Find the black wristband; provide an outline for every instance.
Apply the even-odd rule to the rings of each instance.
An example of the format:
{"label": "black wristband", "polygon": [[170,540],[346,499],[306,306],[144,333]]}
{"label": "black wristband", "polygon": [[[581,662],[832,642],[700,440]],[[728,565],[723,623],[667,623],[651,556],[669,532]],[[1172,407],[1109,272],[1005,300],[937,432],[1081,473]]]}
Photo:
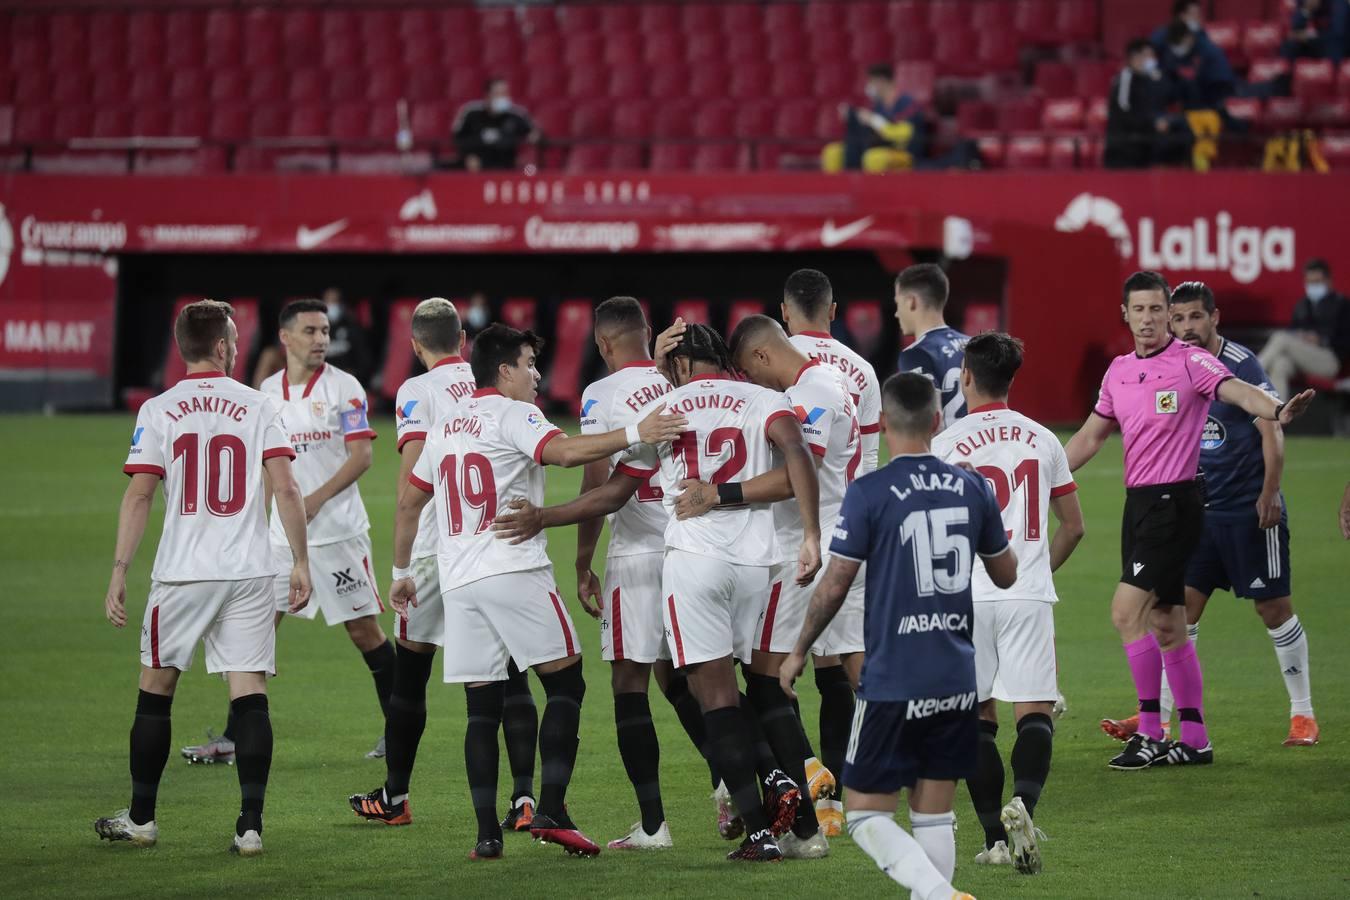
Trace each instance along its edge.
{"label": "black wristband", "polygon": [[1273,421],[1278,421],[1282,412],[1287,405],[1287,400],[1278,404],[1273,416]]}
{"label": "black wristband", "polygon": [[744,503],[743,494],[743,486],[739,483],[728,482],[717,485],[719,503],[725,505],[736,505]]}

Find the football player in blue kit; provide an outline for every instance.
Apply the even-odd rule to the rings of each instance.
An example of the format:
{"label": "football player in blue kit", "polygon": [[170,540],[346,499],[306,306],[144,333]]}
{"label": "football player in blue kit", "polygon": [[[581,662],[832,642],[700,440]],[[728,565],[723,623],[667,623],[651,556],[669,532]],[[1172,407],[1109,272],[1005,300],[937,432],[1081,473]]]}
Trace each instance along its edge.
{"label": "football player in blue kit", "polygon": [[[951,885],[955,864],[953,800],[957,781],[975,771],[979,735],[972,621],[971,566],[978,552],[994,585],[1004,589],[1016,581],[1017,563],[1009,544],[994,495],[980,474],[942,462],[931,452],[930,441],[943,422],[937,391],[925,376],[905,372],[889,378],[882,388],[884,431],[892,461],[849,485],[834,531],[829,567],[813,595],[797,646],[781,667],[781,683],[788,692],[814,642],[837,612],[861,564],[866,561],[865,657],[843,774],[847,828],[858,845],[893,879],[922,900],[968,898]],[[894,821],[899,789],[907,787],[913,837]]]}
{"label": "football player in blue kit", "polygon": [[960,384],[960,377],[968,336],[948,326],[943,315],[949,295],[949,280],[940,267],[933,264],[917,264],[900,272],[895,281],[896,316],[903,335],[914,337],[914,341],[899,354],[898,372],[918,372],[934,383],[940,393],[943,429],[965,415],[967,410]]}

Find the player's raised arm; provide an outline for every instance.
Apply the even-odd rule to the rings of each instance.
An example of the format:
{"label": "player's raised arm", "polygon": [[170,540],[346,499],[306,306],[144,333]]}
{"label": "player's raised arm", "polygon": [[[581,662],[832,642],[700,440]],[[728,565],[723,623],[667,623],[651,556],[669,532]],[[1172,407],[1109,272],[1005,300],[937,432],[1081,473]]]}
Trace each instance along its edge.
{"label": "player's raised arm", "polygon": [[512,500],[509,505],[511,512],[499,512],[493,524],[493,530],[498,538],[518,544],[535,536],[543,529],[571,525],[590,520],[598,520],[620,509],[635,492],[645,483],[649,475],[639,475],[621,465],[599,486],[564,504],[540,508],[523,499]]}
{"label": "player's raised arm", "polygon": [[121,628],[126,625],[125,596],[126,574],[143,537],[155,491],[161,479],[159,475],[147,472],[137,472],[132,474],[120,507],[115,551],[109,585],[105,599],[105,613],[109,621],[116,627]]}
{"label": "player's raised arm", "polygon": [[804,537],[798,560],[797,581],[808,585],[820,568],[819,486],[814,458],[808,450],[796,417],[789,414],[773,417],[766,429],[767,437],[783,455],[788,478],[800,510]]}
{"label": "player's raised arm", "polygon": [[665,404],[659,404],[638,424],[597,435],[585,435],[570,437],[560,434],[543,445],[540,457],[541,464],[570,468],[604,459],[636,443],[659,444],[676,439],[689,423],[684,415],[665,413]]}
{"label": "player's raised arm", "polygon": [[311,588],[307,547],[307,519],[304,497],[292,471],[291,460],[288,456],[274,456],[264,460],[264,469],[293,558],[289,589],[289,611],[294,613],[304,608],[310,598]]}
{"label": "player's raised arm", "polygon": [[1280,402],[1276,397],[1240,379],[1229,377],[1220,384],[1217,391],[1217,399],[1239,407],[1256,418],[1278,422],[1282,425],[1287,425],[1304,412],[1311,403],[1316,393],[1313,389],[1306,390],[1285,402]]}

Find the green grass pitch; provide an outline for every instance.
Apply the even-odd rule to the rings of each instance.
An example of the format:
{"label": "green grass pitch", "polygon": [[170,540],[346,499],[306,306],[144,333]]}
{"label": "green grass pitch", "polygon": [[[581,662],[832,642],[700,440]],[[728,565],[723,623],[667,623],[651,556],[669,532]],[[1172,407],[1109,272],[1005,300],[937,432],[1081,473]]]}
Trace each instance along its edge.
{"label": "green grass pitch", "polygon": [[[0,557],[7,577],[0,773],[11,806],[0,829],[0,861],[12,894],[115,897],[237,895],[256,897],[346,896],[385,893],[465,897],[880,896],[900,893],[846,837],[835,840],[826,861],[738,867],[722,860],[729,847],[716,836],[705,769],[659,693],[652,704],[662,741],[662,784],[676,849],[649,855],[606,854],[581,861],[513,834],[502,862],[474,864],[465,859],[475,837],[462,764],[463,691],[434,681],[429,692],[430,717],[412,787],[416,824],[396,830],[356,820],[345,797],[382,783],[383,764],[362,758],[381,730],[369,675],[341,629],[292,620],[279,633],[280,676],[270,686],[276,744],[266,816],[266,856],[247,862],[225,853],[238,804],[233,767],[188,768],[175,751],[224,719],[225,687],[199,668],[183,677],[174,707],[174,748],[159,795],[160,845],[149,852],[98,842],[91,821],[127,804],[127,739],[136,693],[138,629],[113,630],[102,613],[131,418],[126,416],[6,417],[0,443],[10,481],[0,494]],[[1101,898],[1161,894],[1185,898],[1350,896],[1350,869],[1345,864],[1350,672],[1343,636],[1350,631],[1349,549],[1336,532],[1335,509],[1350,468],[1345,441],[1291,439],[1285,476],[1293,536],[1294,604],[1311,639],[1314,700],[1324,737],[1316,749],[1283,749],[1288,703],[1269,639],[1247,602],[1219,594],[1211,604],[1199,641],[1217,763],[1208,769],[1113,772],[1104,765],[1117,746],[1097,730],[1099,716],[1128,714],[1133,703],[1127,668],[1106,609],[1118,571],[1118,522],[1123,493],[1118,440],[1078,475],[1089,535],[1058,578],[1058,666],[1070,713],[1059,723],[1054,762],[1037,823],[1048,833],[1043,874],[1032,878],[973,865],[982,838],[964,788],[958,789],[958,886],[981,897]],[[569,807],[582,828],[602,843],[627,831],[638,813],[616,749],[607,667],[599,657],[596,628],[571,598],[571,610],[583,636],[589,689]],[[384,420],[373,469],[363,480],[382,591],[387,589],[396,462],[392,422]],[[128,583],[131,621],[139,624],[162,510],[159,500]],[[550,547],[564,594],[572,595],[573,532],[551,534]],[[580,472],[550,471],[550,501],[575,495]],[[817,697],[808,677],[801,705],[814,735]],[[1006,754],[1013,728],[1000,735]]]}

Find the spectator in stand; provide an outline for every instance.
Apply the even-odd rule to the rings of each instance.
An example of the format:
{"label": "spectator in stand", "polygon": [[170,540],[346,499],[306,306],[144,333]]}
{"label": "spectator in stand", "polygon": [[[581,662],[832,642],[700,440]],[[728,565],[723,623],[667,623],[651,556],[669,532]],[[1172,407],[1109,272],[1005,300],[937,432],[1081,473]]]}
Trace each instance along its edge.
{"label": "spectator in stand", "polygon": [[484,99],[467,102],[459,111],[454,124],[453,134],[461,166],[469,171],[515,169],[518,151],[523,143],[537,141],[538,133],[526,110],[512,102],[508,82],[499,76],[487,80]]}
{"label": "spectator in stand", "polygon": [[480,291],[475,291],[470,297],[462,318],[463,328],[470,339],[493,322],[493,316],[491,306],[485,294]]}
{"label": "spectator in stand", "polygon": [[1327,58],[1338,64],[1346,55],[1350,39],[1350,0],[1298,0],[1291,14],[1289,36],[1282,48],[1282,54],[1288,58]]}
{"label": "spectator in stand", "polygon": [[1222,106],[1223,100],[1236,92],[1237,78],[1224,52],[1204,35],[1203,31],[1193,31],[1189,23],[1183,20],[1176,20],[1167,28],[1165,46],[1160,50],[1154,45],[1164,77],[1169,83],[1172,98],[1188,109],[1216,109]]}
{"label": "spectator in stand", "polygon": [[1175,0],[1172,9],[1172,16],[1168,23],[1160,26],[1150,35],[1150,41],[1165,67],[1165,55],[1169,41],[1168,32],[1172,25],[1179,22],[1185,25],[1197,38],[1199,42],[1211,42],[1204,29],[1203,4],[1198,0]]}
{"label": "spectator in stand", "polygon": [[890,64],[872,65],[867,71],[865,91],[872,104],[870,109],[844,104],[840,104],[840,115],[845,124],[844,141],[828,144],[822,151],[822,169],[826,172],[861,169],[867,172],[883,172],[913,168],[926,155],[926,125],[921,105],[897,84]]}
{"label": "spectator in stand", "polygon": [[1166,88],[1162,81],[1154,49],[1147,40],[1141,38],[1130,41],[1126,49],[1126,65],[1112,81],[1109,98],[1104,165],[1110,169],[1146,168],[1164,158],[1164,143],[1173,124],[1166,114]]}
{"label": "spectator in stand", "polygon": [[1350,300],[1332,288],[1330,267],[1323,259],[1313,259],[1305,264],[1305,295],[1295,306],[1290,329],[1274,333],[1258,356],[1281,400],[1289,398],[1292,380],[1301,373],[1323,378],[1335,378],[1350,356]]}
{"label": "spectator in stand", "polygon": [[368,335],[346,304],[340,289],[330,286],[323,294],[330,328],[329,345],[326,361],[354,376],[363,385],[367,385],[372,374],[371,353]]}

